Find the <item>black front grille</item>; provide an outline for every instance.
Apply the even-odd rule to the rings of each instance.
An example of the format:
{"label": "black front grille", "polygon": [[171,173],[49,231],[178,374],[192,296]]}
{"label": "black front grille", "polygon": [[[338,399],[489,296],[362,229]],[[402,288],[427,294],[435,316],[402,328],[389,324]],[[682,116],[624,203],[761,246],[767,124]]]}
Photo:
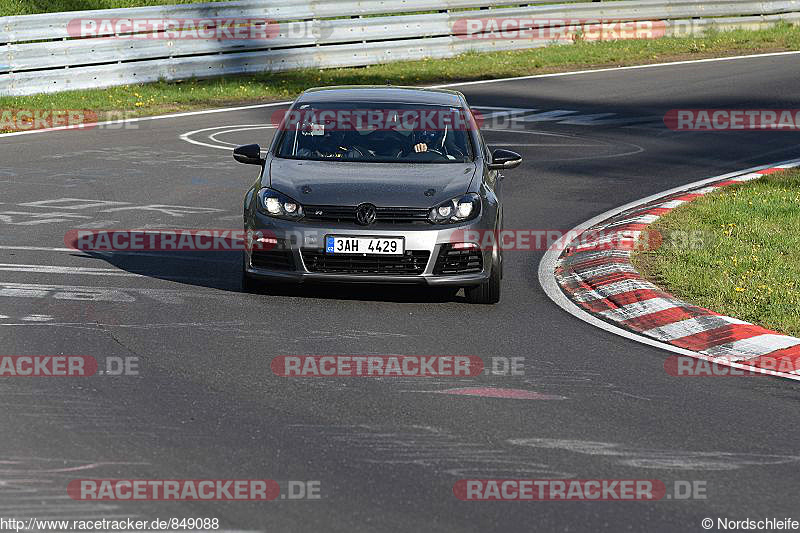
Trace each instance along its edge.
{"label": "black front grille", "polygon": [[[428,218],[430,210],[425,208],[381,207],[376,207],[376,223],[395,224],[407,224],[420,223],[431,224]],[[356,206],[304,205],[304,219],[312,221],[328,221],[352,223],[356,223]]]}
{"label": "black front grille", "polygon": [[427,264],[430,255],[429,251],[407,251],[402,255],[357,255],[345,254],[339,255],[327,254],[321,250],[303,250],[302,254],[305,265],[308,271],[318,273],[378,274],[401,275],[419,275],[423,273]]}
{"label": "black front grille", "polygon": [[290,250],[253,250],[251,256],[251,262],[253,267],[274,270],[295,270],[293,254]]}
{"label": "black front grille", "polygon": [[434,274],[440,275],[469,273],[480,272],[483,270],[483,253],[478,249],[453,249],[452,245],[448,244],[443,246],[439,254],[434,270]]}
{"label": "black front grille", "polygon": [[419,222],[430,223],[429,218],[430,210],[425,208],[391,208],[377,207],[377,213],[376,222],[391,223],[410,223]]}

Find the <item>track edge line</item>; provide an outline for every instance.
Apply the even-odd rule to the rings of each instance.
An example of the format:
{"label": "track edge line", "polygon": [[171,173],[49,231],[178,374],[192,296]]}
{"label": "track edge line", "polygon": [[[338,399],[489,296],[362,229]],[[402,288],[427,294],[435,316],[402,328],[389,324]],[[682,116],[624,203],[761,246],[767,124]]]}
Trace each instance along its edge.
{"label": "track edge line", "polygon": [[[538,279],[546,295],[557,305],[572,316],[610,333],[644,344],[697,359],[711,361],[719,365],[796,381],[800,381],[800,376],[752,366],[730,361],[724,361],[707,355],[653,339],[622,328],[600,319],[581,308],[565,295],[555,277],[556,264],[562,252],[563,243],[557,242],[546,251],[539,264],[538,271]],[[707,178],[657,193],[604,212],[576,226],[568,234],[576,234],[616,215],[667,196],[695,189],[704,185],[755,172],[786,165],[800,165],[800,159],[793,159],[749,168]]]}

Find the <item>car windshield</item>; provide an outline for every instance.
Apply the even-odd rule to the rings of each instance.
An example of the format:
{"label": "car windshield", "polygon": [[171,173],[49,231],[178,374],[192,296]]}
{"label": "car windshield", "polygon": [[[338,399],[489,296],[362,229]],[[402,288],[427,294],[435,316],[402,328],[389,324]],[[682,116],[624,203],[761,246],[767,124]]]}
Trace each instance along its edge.
{"label": "car windshield", "polygon": [[275,154],[277,157],[309,160],[329,160],[355,162],[413,163],[461,163],[473,159],[470,137],[471,124],[462,108],[448,106],[409,104],[396,104],[320,103],[299,105],[288,111],[284,117]]}

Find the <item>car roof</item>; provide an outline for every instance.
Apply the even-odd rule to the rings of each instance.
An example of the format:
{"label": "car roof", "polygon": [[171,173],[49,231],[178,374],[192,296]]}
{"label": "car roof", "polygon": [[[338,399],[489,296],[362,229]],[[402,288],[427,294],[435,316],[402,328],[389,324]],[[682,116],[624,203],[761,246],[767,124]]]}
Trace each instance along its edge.
{"label": "car roof", "polygon": [[356,85],[358,86],[338,86],[309,89],[299,96],[297,103],[339,102],[371,102],[417,104],[422,105],[439,105],[461,107],[461,93],[451,90],[408,87]]}

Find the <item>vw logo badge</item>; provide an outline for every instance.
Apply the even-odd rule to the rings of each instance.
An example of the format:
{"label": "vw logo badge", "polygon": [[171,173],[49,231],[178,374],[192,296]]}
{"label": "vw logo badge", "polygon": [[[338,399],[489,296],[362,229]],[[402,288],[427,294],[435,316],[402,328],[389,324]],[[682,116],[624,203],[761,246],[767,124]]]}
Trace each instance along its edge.
{"label": "vw logo badge", "polygon": [[365,226],[373,224],[375,222],[377,213],[375,205],[370,204],[366,203],[358,206],[356,210],[356,221],[361,225]]}

